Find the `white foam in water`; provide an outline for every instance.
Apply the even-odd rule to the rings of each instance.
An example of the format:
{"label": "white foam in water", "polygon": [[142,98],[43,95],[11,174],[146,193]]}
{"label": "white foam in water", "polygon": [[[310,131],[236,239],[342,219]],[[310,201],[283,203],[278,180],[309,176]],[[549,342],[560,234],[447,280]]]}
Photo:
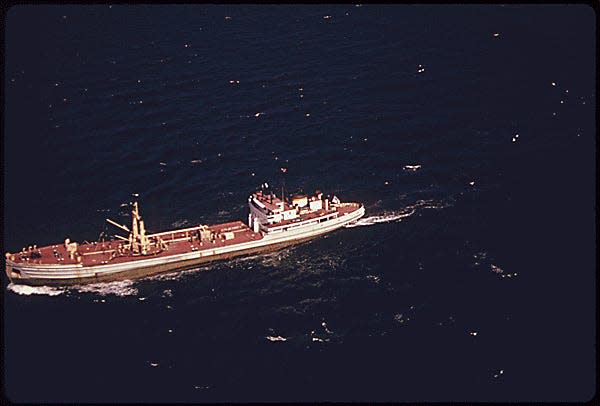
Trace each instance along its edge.
{"label": "white foam in water", "polygon": [[93,293],[98,294],[102,296],[113,295],[122,297],[125,296],[132,296],[138,294],[138,290],[133,287],[134,282],[130,280],[125,280],[121,281],[84,285],[76,287],[76,290],[80,292]]}
{"label": "white foam in water", "polygon": [[396,221],[399,221],[414,214],[417,208],[432,208],[441,209],[449,206],[427,200],[419,200],[414,204],[406,207],[400,211],[384,212],[383,214],[361,218],[355,222],[346,225],[345,228],[351,228],[361,226],[368,226],[380,223],[384,223]]}
{"label": "white foam in water", "polygon": [[490,266],[492,271],[495,273],[500,274],[504,272],[501,268],[495,265],[491,264]]}
{"label": "white foam in water", "polygon": [[219,265],[214,263],[207,265],[181,271],[175,271],[167,273],[155,275],[150,277],[144,278],[145,280],[168,281],[173,281],[178,280],[185,275],[197,272],[202,271],[208,270]]}
{"label": "white foam in water", "polygon": [[9,283],[7,289],[17,294],[22,295],[39,295],[56,296],[66,292],[66,288],[61,288],[45,286],[32,286],[24,285]]}
{"label": "white foam in water", "polygon": [[178,228],[189,224],[189,221],[186,219],[182,219],[184,220],[178,220],[172,223],[171,225],[172,227],[176,227]]}
{"label": "white foam in water", "polygon": [[421,168],[421,165],[419,164],[415,164],[417,165],[404,165],[403,169],[407,171],[415,171]]}
{"label": "white foam in water", "polygon": [[366,278],[373,281],[375,283],[379,283],[380,281],[380,277],[373,275],[367,275]]}
{"label": "white foam in water", "polygon": [[266,340],[267,339],[273,342],[278,341],[284,341],[288,340],[284,337],[280,336],[266,336]]}
{"label": "white foam in water", "polygon": [[414,209],[407,213],[402,213],[392,212],[385,214],[376,216],[372,216],[364,218],[362,218],[355,222],[347,225],[344,227],[349,228],[361,226],[366,226],[381,223],[396,221],[414,214]]}

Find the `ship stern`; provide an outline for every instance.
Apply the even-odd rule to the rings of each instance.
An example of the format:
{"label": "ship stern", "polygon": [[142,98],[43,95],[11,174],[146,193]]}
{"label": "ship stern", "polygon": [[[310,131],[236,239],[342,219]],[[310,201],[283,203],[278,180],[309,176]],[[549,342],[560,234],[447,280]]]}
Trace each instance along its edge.
{"label": "ship stern", "polygon": [[15,280],[20,278],[20,272],[14,268],[14,264],[7,258],[5,261],[5,271],[7,276],[11,282]]}

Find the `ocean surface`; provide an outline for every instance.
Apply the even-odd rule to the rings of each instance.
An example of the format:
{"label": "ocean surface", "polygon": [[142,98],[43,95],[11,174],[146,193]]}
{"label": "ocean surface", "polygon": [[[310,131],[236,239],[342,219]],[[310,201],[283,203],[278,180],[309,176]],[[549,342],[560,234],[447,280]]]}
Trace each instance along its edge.
{"label": "ocean surface", "polygon": [[595,249],[596,23],[594,9],[585,5],[348,5],[105,5],[15,6],[8,11],[5,28],[3,199],[4,252],[70,240],[96,240],[102,231],[113,233],[104,218],[127,222],[127,204],[136,197],[150,232],[247,218],[247,196],[264,182],[279,187],[284,166],[286,192],[323,190],[344,200],[363,202],[367,213],[358,223],[310,242],[284,250],[148,279],[69,288],[15,286],[3,275],[3,390],[8,400],[32,402],[395,401],[585,401],[596,392],[596,254]]}

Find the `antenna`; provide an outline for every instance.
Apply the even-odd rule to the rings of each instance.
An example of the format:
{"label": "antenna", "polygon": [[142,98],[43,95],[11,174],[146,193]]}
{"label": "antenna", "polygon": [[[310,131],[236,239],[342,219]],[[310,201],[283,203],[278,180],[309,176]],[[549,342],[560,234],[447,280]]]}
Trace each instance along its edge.
{"label": "antenna", "polygon": [[285,182],[284,174],[287,172],[287,168],[283,167],[280,168],[280,169],[282,173],[282,178],[281,176],[282,182],[282,187],[281,185],[282,191],[282,202],[285,202],[284,188]]}

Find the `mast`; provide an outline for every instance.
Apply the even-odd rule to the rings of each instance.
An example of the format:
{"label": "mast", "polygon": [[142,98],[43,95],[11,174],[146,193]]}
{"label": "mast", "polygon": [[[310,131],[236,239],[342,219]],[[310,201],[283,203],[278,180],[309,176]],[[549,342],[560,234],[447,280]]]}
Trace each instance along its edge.
{"label": "mast", "polygon": [[281,184],[282,196],[281,200],[285,203],[285,199],[284,190],[285,180],[284,175],[287,171],[287,168],[283,167],[280,168],[280,169],[282,173],[281,180],[282,178]]}
{"label": "mast", "polygon": [[140,234],[141,254],[146,256],[147,252],[149,243],[148,238],[146,235],[145,225],[144,224],[144,220],[140,218],[139,224],[140,230]]}
{"label": "mast", "polygon": [[133,201],[132,214],[131,212],[132,218],[132,233],[130,234],[132,242],[132,250],[134,254],[139,254],[138,238],[139,240],[139,218],[138,203]]}
{"label": "mast", "polygon": [[116,234],[115,237],[129,242],[129,246],[132,254],[137,255],[135,254],[147,255],[150,244],[149,239],[146,234],[146,231],[144,221],[140,215],[138,203],[137,201],[132,203],[131,220],[131,231],[125,226],[107,218],[106,221],[111,224],[129,233],[129,237],[127,239]]}
{"label": "mast", "polygon": [[146,255],[148,251],[149,244],[149,240],[146,235],[146,231],[144,221],[139,213],[139,207],[137,201],[133,203],[132,216],[132,233],[130,234],[132,242],[132,250],[134,254],[139,254]]}

